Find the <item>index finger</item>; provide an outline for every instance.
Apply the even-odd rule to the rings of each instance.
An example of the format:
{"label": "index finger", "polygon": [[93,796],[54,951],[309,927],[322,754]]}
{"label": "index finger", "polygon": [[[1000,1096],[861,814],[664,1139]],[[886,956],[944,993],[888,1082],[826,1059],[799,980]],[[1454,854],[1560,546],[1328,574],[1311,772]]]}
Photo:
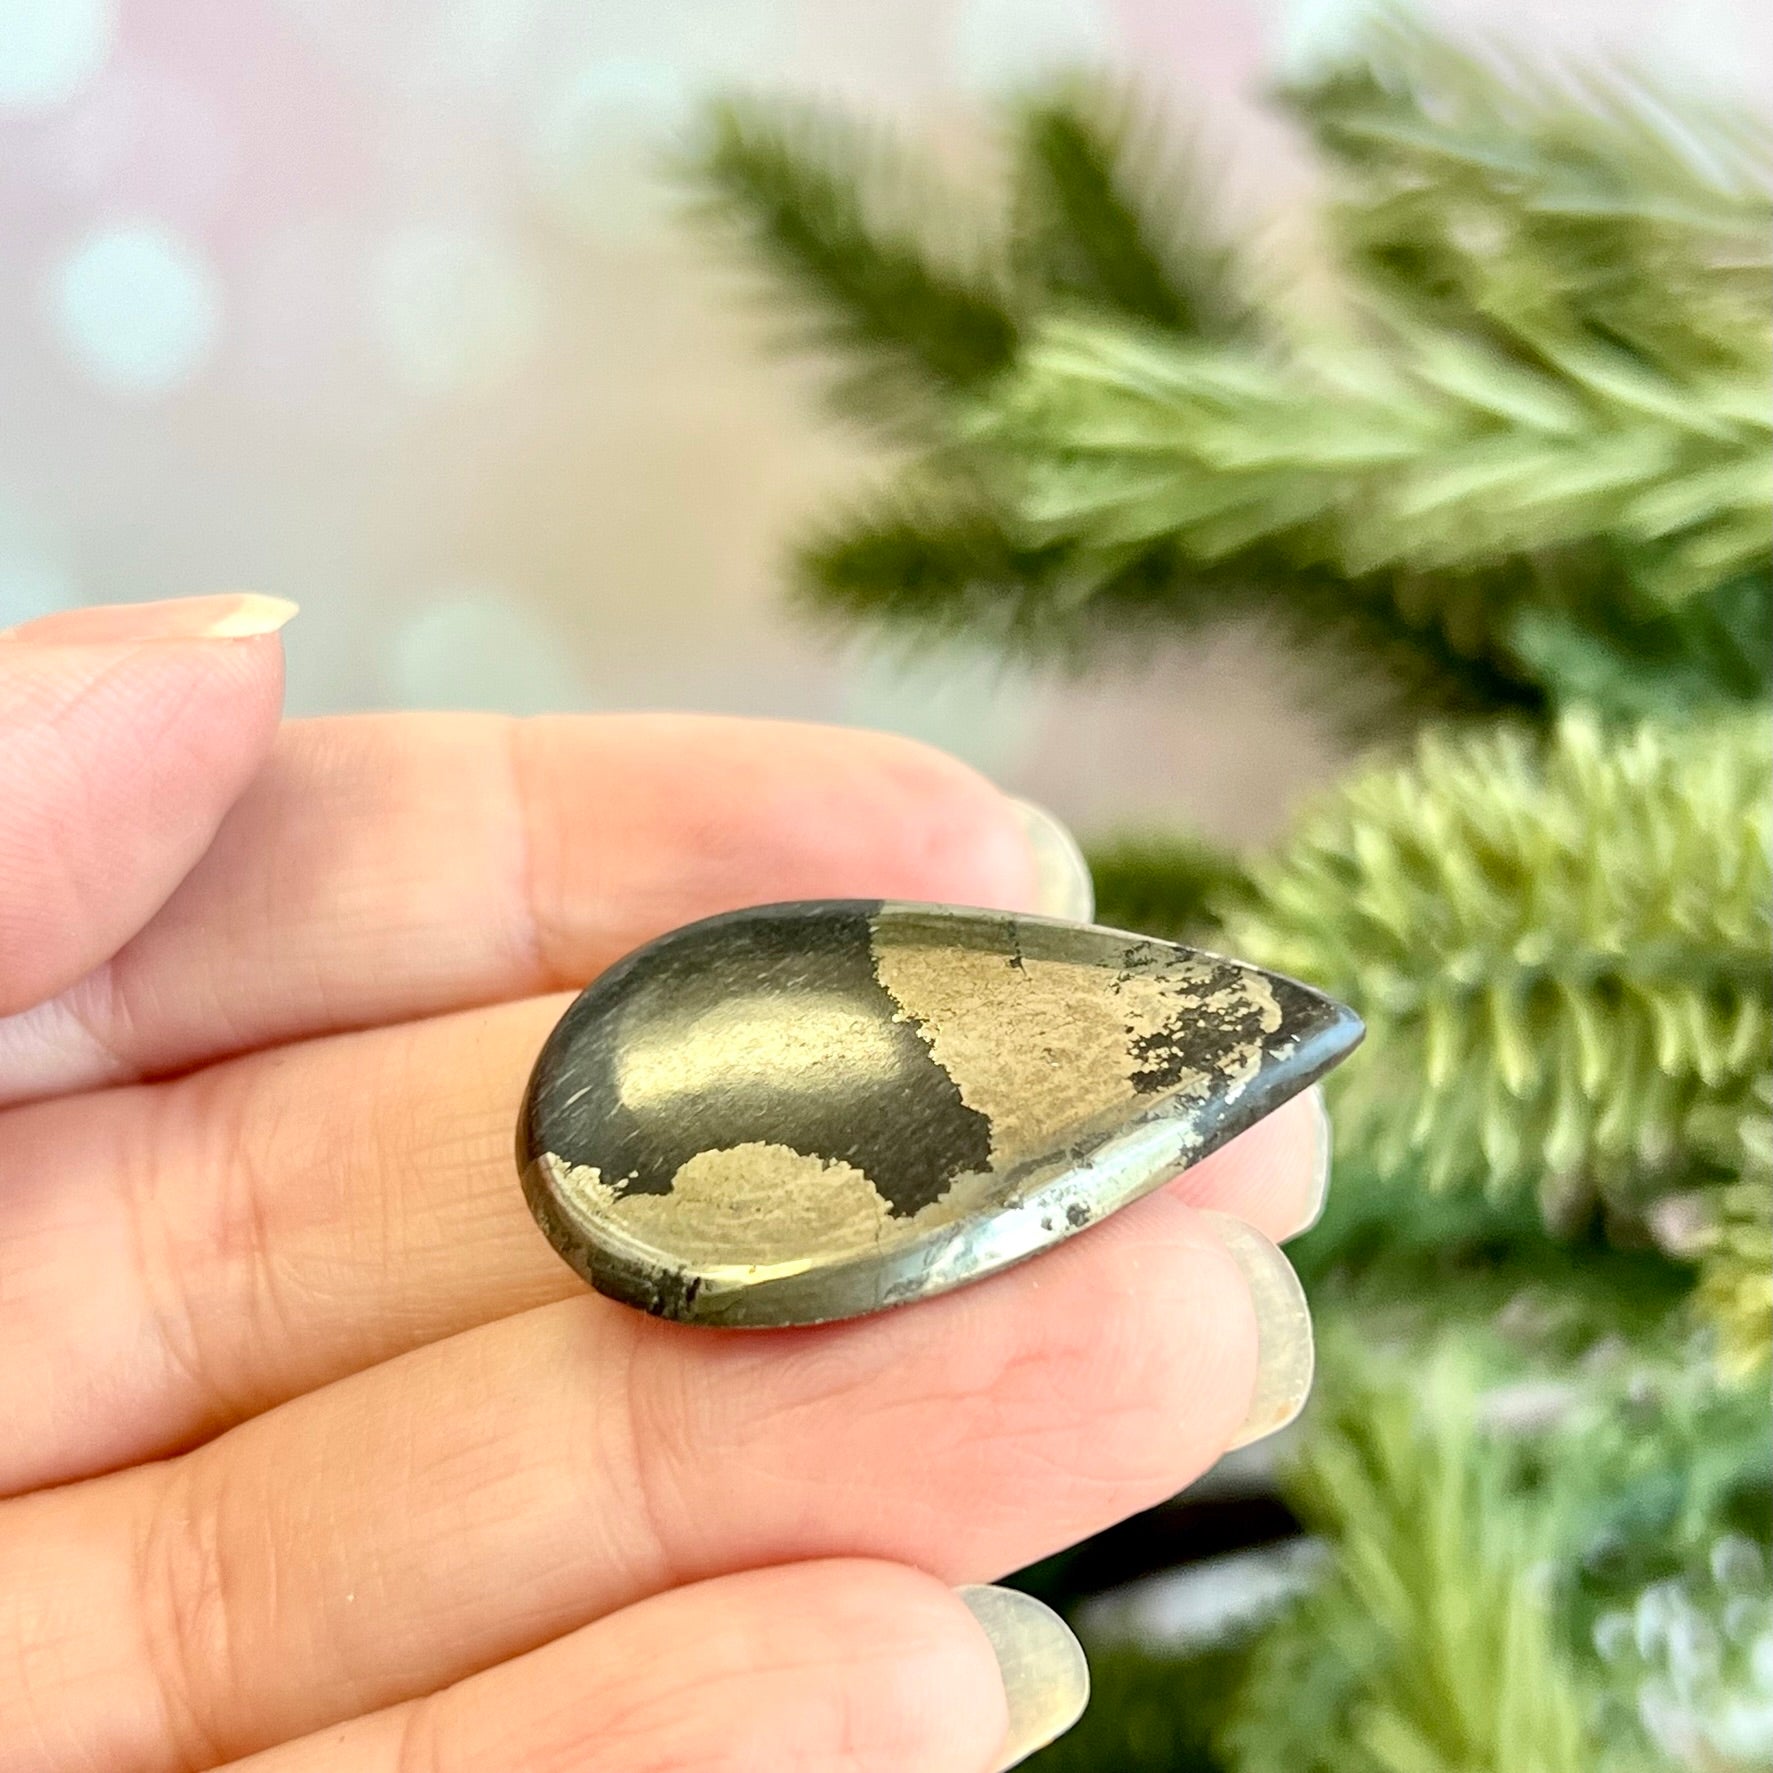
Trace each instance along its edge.
{"label": "index finger", "polygon": [[36,1004],[100,963],[147,922],[204,850],[271,743],[282,693],[282,654],[273,636],[295,610],[291,604],[249,593],[56,613],[0,634],[0,1014]]}
{"label": "index finger", "polygon": [[802,897],[898,897],[1067,913],[1043,898],[1027,821],[1018,805],[952,757],[889,735],[789,723],[678,715],[612,715],[512,720],[491,716],[358,716],[291,724],[197,866],[144,930],[111,961],[49,1003],[0,1022],[0,1103],[152,1077],[287,1040],[412,1019],[579,986],[621,954],[669,928],[721,909]]}

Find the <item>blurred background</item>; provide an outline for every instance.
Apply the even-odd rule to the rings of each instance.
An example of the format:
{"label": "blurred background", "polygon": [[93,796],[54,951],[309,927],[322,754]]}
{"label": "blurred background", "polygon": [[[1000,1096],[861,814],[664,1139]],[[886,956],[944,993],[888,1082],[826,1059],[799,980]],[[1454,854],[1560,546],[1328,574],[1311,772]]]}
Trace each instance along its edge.
{"label": "blurred background", "polygon": [[[1187,698],[1163,655],[1076,681],[955,651],[906,665],[863,643],[809,630],[779,599],[783,546],[797,523],[854,480],[860,443],[818,412],[802,369],[766,359],[731,272],[681,225],[657,165],[699,94],[731,85],[806,93],[890,115],[915,138],[973,151],[990,96],[1075,63],[1135,71],[1218,151],[1241,235],[1285,231],[1312,173],[1287,129],[1255,103],[1264,80],[1334,46],[1359,9],[1337,0],[410,0],[0,0],[0,627],[62,605],[249,586],[298,598],[305,614],[289,636],[290,708],[705,709],[887,726],[937,741],[1089,830],[1170,814],[1210,837],[1266,838],[1300,789],[1332,772],[1331,743],[1264,648],[1237,633],[1193,641]],[[1773,72],[1773,12],[1741,0],[1468,1],[1438,9],[1592,61],[1623,52],[1701,92],[1752,96]]]}

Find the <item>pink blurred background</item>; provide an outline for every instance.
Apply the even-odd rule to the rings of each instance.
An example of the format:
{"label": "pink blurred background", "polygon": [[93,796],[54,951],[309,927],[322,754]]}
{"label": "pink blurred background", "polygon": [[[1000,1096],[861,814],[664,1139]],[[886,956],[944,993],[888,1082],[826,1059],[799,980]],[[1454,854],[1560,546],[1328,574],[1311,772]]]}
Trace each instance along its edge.
{"label": "pink blurred background", "polygon": [[[64,604],[247,586],[297,597],[305,613],[289,634],[291,711],[447,706],[531,710],[690,707],[891,726],[944,744],[1091,831],[1163,816],[1224,836],[1262,837],[1334,759],[1284,667],[1248,635],[1216,640],[1183,681],[1173,654],[1076,683],[958,653],[907,664],[800,626],[780,606],[784,536],[867,465],[853,440],[816,415],[806,371],[766,361],[729,274],[675,224],[653,164],[699,92],[735,84],[812,93],[870,107],[951,142],[975,136],[989,94],[1077,61],[1137,71],[1221,156],[1240,226],[1284,232],[1310,181],[1295,144],[1252,100],[1265,77],[1338,42],[1360,11],[1343,0],[243,0],[0,0],[0,626]],[[1773,73],[1773,10],[1738,0],[1573,0],[1566,4],[1467,4],[1435,11],[1585,57],[1625,57],[1697,89],[1753,100]]]}

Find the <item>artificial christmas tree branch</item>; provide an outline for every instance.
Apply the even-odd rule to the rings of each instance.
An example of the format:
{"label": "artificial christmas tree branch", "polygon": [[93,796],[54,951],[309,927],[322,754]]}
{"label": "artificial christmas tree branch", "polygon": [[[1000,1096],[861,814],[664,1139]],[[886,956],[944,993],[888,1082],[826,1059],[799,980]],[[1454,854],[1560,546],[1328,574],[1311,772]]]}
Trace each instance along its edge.
{"label": "artificial christmas tree branch", "polygon": [[1688,144],[1644,101],[1516,79],[1395,23],[1371,54],[1289,95],[1345,175],[1336,214],[1355,332],[1284,347],[1291,325],[1255,304],[1253,279],[1205,216],[1199,181],[1129,98],[1074,83],[1011,108],[1007,192],[995,207],[965,204],[885,136],[822,113],[729,103],[712,111],[689,172],[709,218],[768,272],[796,320],[795,337],[825,351],[840,405],[926,455],[896,484],[810,534],[797,573],[807,600],[848,618],[986,630],[1016,647],[1079,656],[1117,633],[1258,613],[1370,681],[1351,717],[1538,708],[1576,698],[1626,718],[1767,695],[1773,673],[1773,472],[1769,471],[1766,203],[1758,141],[1718,119]]}
{"label": "artificial christmas tree branch", "polygon": [[1532,330],[1611,343],[1652,364],[1703,366],[1718,340],[1739,337],[1742,315],[1764,313],[1773,294],[1773,144],[1762,121],[1589,70],[1547,66],[1488,46],[1469,49],[1395,12],[1371,21],[1365,42],[1346,58],[1283,92],[1289,107],[1341,175],[1332,215],[1347,260],[1359,281],[1528,357]]}
{"label": "artificial christmas tree branch", "polygon": [[932,400],[977,387],[1011,361],[1019,326],[1000,273],[930,169],[906,155],[883,134],[811,107],[766,106],[732,99],[711,108],[685,163],[700,220],[763,267],[793,343],[821,350],[840,367],[832,385],[835,403],[883,425],[925,415]]}
{"label": "artificial christmas tree branch", "polygon": [[1334,1415],[1321,1420],[1296,1480],[1306,1518],[1334,1536],[1341,1550],[1335,1575],[1266,1638],[1248,1667],[1225,1747],[1237,1773],[1472,1773],[1531,1768],[1536,1773],[1594,1773],[1594,1751],[1583,1726],[1584,1699],[1575,1670],[1558,1645],[1544,1586],[1534,1575],[1546,1549],[1527,1512],[1506,1491],[1498,1460],[1469,1422],[1472,1383],[1444,1353],[1407,1396],[1401,1389],[1354,1384],[1344,1389]]}
{"label": "artificial christmas tree branch", "polygon": [[1343,992],[1369,1016],[1369,1044],[1341,1098],[1352,1136],[1386,1168],[1418,1164],[1430,1185],[1473,1177],[1495,1189],[1578,1176],[1605,1190],[1686,1181],[1692,1117],[1748,1101],[1773,1043],[1773,875],[1773,753],[1763,721],[1751,718],[1678,732],[1647,727],[1618,740],[1591,719],[1572,715],[1544,742],[1522,733],[1424,741],[1412,766],[1360,775],[1305,822],[1282,852],[1256,874],[1256,907],[1233,920],[1225,938],[1235,949]]}
{"label": "artificial christmas tree branch", "polygon": [[1079,83],[1026,99],[1012,112],[1010,222],[1013,261],[1025,304],[1032,312],[1068,306],[1119,316],[1185,337],[1224,340],[1247,335],[1261,323],[1245,268],[1210,216],[1211,200],[1192,156],[1178,155],[1168,144],[1164,128],[1129,95],[1097,84]]}
{"label": "artificial christmas tree branch", "polygon": [[[1384,349],[1346,346],[1282,360],[1073,323],[1053,323],[1028,348],[982,422],[983,435],[1003,452],[1013,478],[1015,508],[1036,540],[1069,539],[1109,551],[1172,537],[1191,556],[1211,563],[1272,541],[1303,565],[1327,565],[1350,579],[1379,571],[1472,572],[1601,540],[1615,549],[1630,576],[1673,604],[1747,570],[1766,569],[1773,526],[1773,421],[1765,389],[1773,361],[1747,321],[1736,367],[1678,382],[1594,346],[1541,346],[1559,373],[1516,366],[1458,336],[1395,323]],[[1508,617],[1504,608],[1469,612],[1472,626]]]}

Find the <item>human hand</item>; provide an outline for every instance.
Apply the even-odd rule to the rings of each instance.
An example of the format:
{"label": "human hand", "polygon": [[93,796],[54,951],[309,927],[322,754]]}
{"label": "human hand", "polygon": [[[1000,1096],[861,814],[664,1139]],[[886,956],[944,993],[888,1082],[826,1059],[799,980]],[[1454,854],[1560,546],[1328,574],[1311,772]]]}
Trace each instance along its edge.
{"label": "human hand", "polygon": [[[282,608],[265,599],[213,599],[59,616],[0,637],[0,1569],[0,1767],[7,1773],[171,1773],[227,1765],[267,1773],[494,1773],[779,1768],[988,1773],[1071,1720],[1075,1650],[1049,1615],[950,1586],[988,1582],[1178,1491],[1233,1443],[1286,1421],[1310,1380],[1310,1335],[1289,1269],[1270,1243],[1310,1221],[1325,1179],[1321,1107],[1299,1099],[1159,1192],[1039,1259],[966,1290],[866,1320],[797,1331],[714,1332],[650,1320],[585,1291],[544,1242],[522,1204],[510,1139],[529,1064],[575,989],[641,940],[720,908],[805,896],[886,896],[1077,913],[1081,884],[1011,802],[950,759],[881,735],[692,717],[365,717],[279,725]],[[1006,1614],[1027,1625],[1023,1659],[998,1665]]]}

